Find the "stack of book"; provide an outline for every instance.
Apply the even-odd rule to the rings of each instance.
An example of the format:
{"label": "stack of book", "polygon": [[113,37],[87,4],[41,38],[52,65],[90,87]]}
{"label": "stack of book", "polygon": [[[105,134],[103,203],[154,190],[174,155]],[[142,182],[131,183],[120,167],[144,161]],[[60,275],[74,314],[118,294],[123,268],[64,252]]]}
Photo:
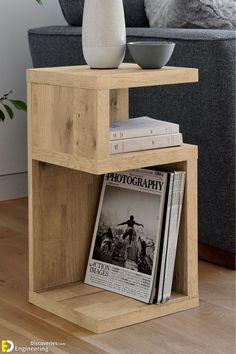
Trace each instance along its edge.
{"label": "stack of book", "polygon": [[154,119],[149,117],[140,117],[126,120],[112,121],[110,125],[110,133],[109,148],[110,154],[124,153],[127,152],[161,148],[181,145],[183,142],[182,135],[179,131],[179,125],[172,123]]}
{"label": "stack of book", "polygon": [[171,295],[175,261],[185,183],[185,172],[179,171],[166,171],[151,169],[140,169],[123,172],[105,174],[98,210],[87,268],[85,282],[92,285],[148,303],[162,303],[168,301]]}

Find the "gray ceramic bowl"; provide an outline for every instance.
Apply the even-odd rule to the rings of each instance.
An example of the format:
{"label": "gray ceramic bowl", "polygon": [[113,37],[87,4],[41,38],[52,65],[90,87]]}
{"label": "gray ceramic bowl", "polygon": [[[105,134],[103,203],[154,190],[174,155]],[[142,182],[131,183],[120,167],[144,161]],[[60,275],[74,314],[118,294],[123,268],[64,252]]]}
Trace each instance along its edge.
{"label": "gray ceramic bowl", "polygon": [[166,65],[170,59],[174,50],[175,43],[171,42],[151,41],[147,41],[145,42],[131,42],[127,43],[130,52],[132,56],[135,61],[141,68],[146,69],[159,69]]}

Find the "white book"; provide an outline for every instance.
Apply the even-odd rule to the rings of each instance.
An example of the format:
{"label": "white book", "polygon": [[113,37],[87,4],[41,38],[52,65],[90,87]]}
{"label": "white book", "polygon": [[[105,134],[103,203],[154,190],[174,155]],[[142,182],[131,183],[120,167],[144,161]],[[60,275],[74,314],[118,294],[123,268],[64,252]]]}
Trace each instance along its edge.
{"label": "white book", "polygon": [[159,275],[159,279],[157,279],[157,304],[161,303],[163,294],[164,276],[165,275],[166,261],[167,250],[169,234],[170,226],[171,215],[172,203],[173,192],[174,182],[174,172],[170,172],[170,176],[168,192],[167,200],[166,215],[164,228],[164,232],[162,246],[162,253],[159,262],[160,262],[159,266],[160,268]]}
{"label": "white book", "polygon": [[163,121],[154,119],[146,116],[142,117],[115,121],[111,121],[110,126],[110,139],[111,141],[115,140],[131,138],[149,136],[167,134],[179,133],[179,125],[177,124]]}
{"label": "white book", "polygon": [[181,145],[183,142],[182,134],[180,133],[176,133],[178,134],[166,134],[154,136],[147,137],[133,138],[120,140],[112,141],[109,142],[109,150],[110,154],[124,153],[127,152],[137,151],[153,149],[168,147]]}
{"label": "white book", "polygon": [[156,286],[156,269],[158,262],[159,250],[162,226],[168,172],[143,169],[112,173],[105,174],[98,210],[85,279],[85,283],[136,299],[148,303],[153,302],[153,293]]}
{"label": "white book", "polygon": [[175,262],[177,246],[179,230],[180,222],[180,218],[182,207],[184,190],[185,180],[185,172],[175,172],[174,188],[173,192],[171,216],[169,234],[166,258],[166,263],[164,279],[163,290],[162,302],[166,302],[170,299],[172,287],[174,271]]}

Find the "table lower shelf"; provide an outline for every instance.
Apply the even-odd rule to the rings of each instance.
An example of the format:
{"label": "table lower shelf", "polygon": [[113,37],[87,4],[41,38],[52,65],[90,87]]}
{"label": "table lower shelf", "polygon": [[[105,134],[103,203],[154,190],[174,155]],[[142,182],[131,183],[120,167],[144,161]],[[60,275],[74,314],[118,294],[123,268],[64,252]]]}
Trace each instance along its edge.
{"label": "table lower shelf", "polygon": [[155,305],[149,305],[133,299],[107,291],[87,285],[81,282],[66,285],[40,292],[31,292],[29,299],[31,303],[89,330],[96,333],[100,333],[142,322],[163,316],[192,308],[198,306],[199,302],[197,297],[193,298],[177,293],[173,293],[170,301],[165,304]]}
{"label": "table lower shelf", "polygon": [[104,174],[110,172],[114,172],[159,165],[175,163],[188,160],[190,158],[197,158],[198,151],[195,145],[184,144],[180,146],[132,152],[110,155],[106,158],[102,160],[95,160],[82,157],[78,157],[72,154],[67,154],[59,152],[45,150],[37,148],[33,148],[32,153],[32,159],[43,162],[56,165],[81,171],[97,175]]}

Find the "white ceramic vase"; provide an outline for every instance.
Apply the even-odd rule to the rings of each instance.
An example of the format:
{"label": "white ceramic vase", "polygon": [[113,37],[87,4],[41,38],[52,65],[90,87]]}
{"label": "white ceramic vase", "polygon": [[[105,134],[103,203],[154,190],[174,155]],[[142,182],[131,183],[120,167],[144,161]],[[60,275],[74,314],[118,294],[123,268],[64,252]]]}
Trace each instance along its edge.
{"label": "white ceramic vase", "polygon": [[90,67],[103,69],[108,68],[116,68],[120,65],[124,58],[126,47],[126,33],[124,13],[123,2],[122,0],[85,0],[83,17],[82,34],[82,38],[83,52],[85,60]]}

